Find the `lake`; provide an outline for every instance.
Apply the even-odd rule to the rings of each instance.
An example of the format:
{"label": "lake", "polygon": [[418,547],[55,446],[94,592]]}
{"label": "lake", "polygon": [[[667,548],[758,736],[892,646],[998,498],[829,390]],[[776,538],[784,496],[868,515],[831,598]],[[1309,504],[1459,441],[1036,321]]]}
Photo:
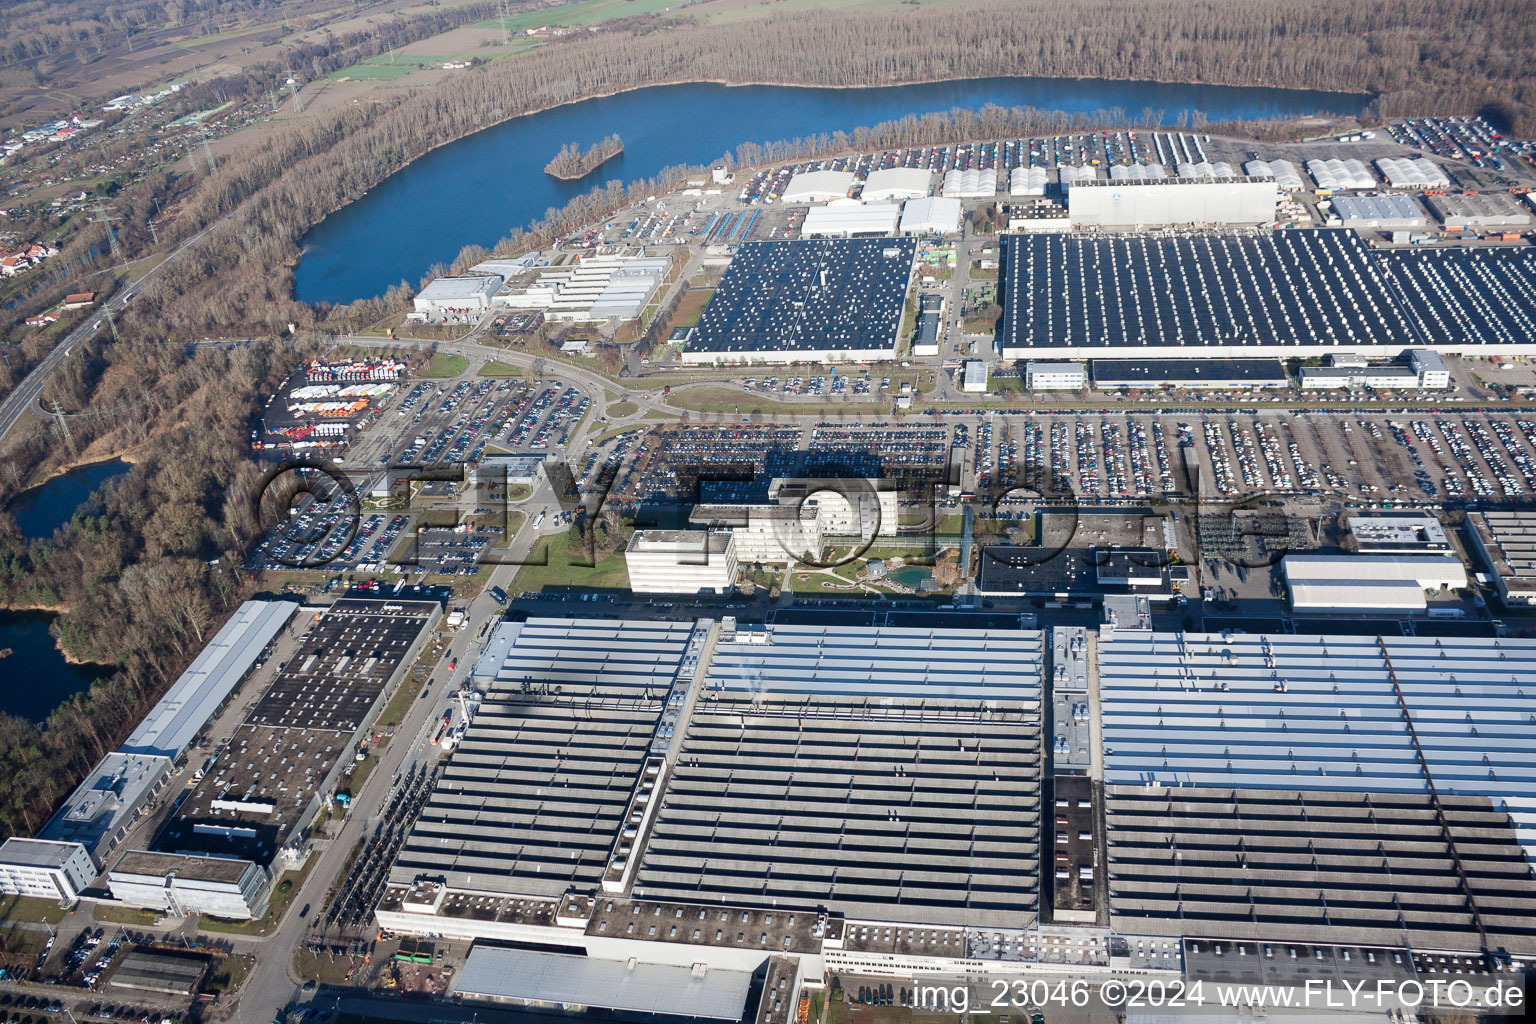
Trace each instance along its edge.
{"label": "lake", "polygon": [[0,710],[35,721],[45,720],[50,712],[77,692],[87,689],[94,680],[110,675],[114,669],[110,666],[72,665],[65,660],[49,630],[55,615],[38,611],[0,611],[0,652],[8,648],[13,652],[0,661],[0,676],[14,682],[25,681],[25,685],[7,685],[0,688]]}
{"label": "lake", "polygon": [[[343,303],[380,294],[402,281],[414,289],[429,265],[450,262],[466,244],[490,245],[603,181],[648,179],[666,166],[709,164],[743,143],[777,141],[872,125],[912,114],[996,105],[1083,113],[1120,107],[1133,117],[1150,108],[1171,124],[1181,113],[1201,111],[1212,122],[1332,113],[1357,114],[1371,101],[1369,96],[1286,89],[1030,78],[993,78],[904,86],[848,89],[700,84],[652,87],[573,103],[507,121],[437,149],[388,178],[361,199],[333,213],[307,233],[295,275],[295,297],[302,301]],[[624,152],[582,180],[560,181],[545,174],[542,167],[566,142],[588,147],[615,131],[623,137]]]}
{"label": "lake", "polygon": [[49,539],[57,528],[70,521],[75,512],[103,484],[127,472],[130,467],[128,463],[116,460],[78,467],[45,483],[22,492],[6,506],[15,517],[22,532],[29,540]]}

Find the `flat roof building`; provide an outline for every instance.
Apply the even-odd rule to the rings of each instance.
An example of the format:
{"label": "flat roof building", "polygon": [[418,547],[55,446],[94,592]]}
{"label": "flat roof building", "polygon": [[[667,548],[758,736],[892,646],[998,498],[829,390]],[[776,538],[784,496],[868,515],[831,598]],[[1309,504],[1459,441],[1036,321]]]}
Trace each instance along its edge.
{"label": "flat roof building", "polygon": [[265,913],[269,876],[263,867],[248,860],[168,854],[135,849],[125,854],[108,871],[107,884],[114,897],[128,906],[159,911],[177,917],[205,914],[228,920],[247,920],[261,917]]}
{"label": "flat roof building", "polygon": [[958,199],[939,197],[926,197],[910,200],[905,203],[900,220],[900,232],[904,235],[946,235],[959,232],[962,213],[961,203]]}
{"label": "flat roof building", "polygon": [[253,600],[243,603],[118,749],[125,753],[160,755],[174,759],[182,753],[243,679],[299,608],[298,602]]}
{"label": "flat roof building", "polygon": [[988,384],[988,366],[983,360],[973,359],[963,362],[962,391],[969,393],[986,393]]}
{"label": "flat roof building", "polygon": [[442,616],[442,606],[434,601],[342,598],[317,614],[293,655],[257,701],[154,840],[154,852],[248,861],[267,869],[281,854],[298,856],[305,827],[340,788],[345,765],[351,762],[362,733],[417,656],[429,631]]}
{"label": "flat roof building", "polygon": [[746,1011],[753,978],[748,971],[621,961],[560,952],[509,948],[476,944],[453,984],[452,993],[461,999],[561,1010],[601,1010],[694,1020],[741,1021]]}
{"label": "flat roof building", "polygon": [[75,901],[95,876],[98,870],[81,843],[12,837],[0,845],[0,893],[63,901]]}
{"label": "flat roof building", "polygon": [[108,984],[115,988],[156,992],[179,996],[190,996],[197,992],[212,963],[207,957],[156,950],[134,949],[128,953],[109,979]]}
{"label": "flat roof building", "polygon": [[1362,554],[1432,554],[1449,555],[1454,551],[1443,526],[1433,513],[1413,511],[1356,514],[1349,518],[1347,526],[1358,552]]}
{"label": "flat roof building", "polygon": [[97,865],[103,864],[148,802],[163,786],[171,767],[171,759],[160,755],[132,754],[115,751],[104,756],[37,834],[37,838],[82,845]]}
{"label": "flat roof building", "polygon": [[1000,327],[1003,358],[1073,357],[1095,354],[1107,357],[1311,355],[1367,350],[1400,353],[1405,347],[1467,353],[1496,348],[1507,355],[1536,352],[1536,247],[1423,247],[1371,250],[1354,230],[1298,229],[1277,232],[1173,235],[1008,235]]}
{"label": "flat roof building", "polygon": [[1425,608],[1425,592],[1466,589],[1469,582],[1461,560],[1443,555],[1302,554],[1287,554],[1280,563],[1294,608],[1319,611],[1342,610],[1393,612],[1418,612]]}
{"label": "flat roof building", "polygon": [[1269,942],[1357,943],[1445,950],[1536,952],[1536,882],[1527,859],[1533,843],[1536,736],[1523,724],[1536,705],[1526,682],[1536,668],[1536,642],[1464,638],[1117,632],[1098,644],[1108,849],[1110,927],[1121,933]]}
{"label": "flat roof building", "polygon": [[1209,359],[1094,359],[1090,364],[1094,387],[1101,390],[1166,387],[1171,388],[1236,390],[1252,388],[1281,388],[1290,386],[1290,379],[1282,362],[1272,358],[1213,358]]}
{"label": "flat roof building", "polygon": [[638,593],[698,594],[702,592],[729,594],[735,585],[737,573],[737,556],[733,534],[729,531],[668,530],[639,530],[634,533],[624,553],[631,591]]}
{"label": "flat roof building", "polygon": [[420,291],[413,300],[416,312],[424,314],[473,312],[488,309],[492,299],[502,284],[502,278],[494,275],[436,278]]}
{"label": "flat roof building", "polygon": [[900,324],[916,252],[915,238],[882,238],[748,242],[741,245],[699,321],[698,331],[681,358],[687,364],[823,362],[887,360],[895,357]]}
{"label": "flat roof building", "polygon": [[818,202],[846,198],[852,189],[855,179],[854,172],[824,170],[802,172],[792,176],[781,197],[783,203],[801,203]]}
{"label": "flat roof building", "polygon": [[1469,511],[1466,517],[1467,535],[1482,564],[1487,567],[1500,598],[1507,605],[1517,607],[1536,606],[1536,511],[1524,510]]}
{"label": "flat roof building", "polygon": [[1375,165],[1388,185],[1394,188],[1441,189],[1450,187],[1450,179],[1438,165],[1426,158],[1388,157],[1376,159]]}
{"label": "flat roof building", "polygon": [[[1231,178],[1215,179],[1165,179],[1088,181],[1074,184],[1067,193],[1069,219],[1074,226],[1083,228],[1126,229],[1179,224],[1230,225],[1273,224],[1276,214],[1278,191],[1273,179]],[[1125,165],[1112,166],[1111,174]]]}
{"label": "flat roof building", "polygon": [[1027,389],[1031,391],[1070,390],[1084,390],[1087,386],[1087,372],[1083,363],[1029,361],[1026,367],[1025,381]]}
{"label": "flat roof building", "polygon": [[932,189],[934,175],[932,171],[920,168],[895,167],[873,170],[867,177],[861,195],[864,202],[920,198],[928,196]]}
{"label": "flat roof building", "polygon": [[1425,203],[1447,231],[1497,229],[1529,230],[1536,222],[1531,211],[1509,192],[1456,193],[1428,196]]}
{"label": "flat roof building", "polygon": [[802,238],[849,238],[859,236],[882,236],[895,234],[900,214],[900,205],[888,202],[862,202],[844,198],[807,210],[801,228]]}
{"label": "flat roof building", "polygon": [[1421,230],[1429,226],[1429,216],[1418,201],[1408,195],[1386,193],[1376,194],[1341,196],[1333,200],[1332,210],[1345,228],[1364,228],[1386,230]]}

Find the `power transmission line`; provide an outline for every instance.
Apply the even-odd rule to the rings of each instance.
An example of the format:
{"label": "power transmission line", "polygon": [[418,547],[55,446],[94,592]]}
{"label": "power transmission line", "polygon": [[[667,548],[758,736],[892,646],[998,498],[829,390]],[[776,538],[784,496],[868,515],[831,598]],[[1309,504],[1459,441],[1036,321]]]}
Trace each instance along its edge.
{"label": "power transmission line", "polygon": [[98,200],[94,208],[93,221],[104,224],[108,237],[110,250],[115,260],[123,259],[123,254],[118,237],[112,225],[118,218],[111,216],[110,211],[114,211],[115,207],[106,206]]}

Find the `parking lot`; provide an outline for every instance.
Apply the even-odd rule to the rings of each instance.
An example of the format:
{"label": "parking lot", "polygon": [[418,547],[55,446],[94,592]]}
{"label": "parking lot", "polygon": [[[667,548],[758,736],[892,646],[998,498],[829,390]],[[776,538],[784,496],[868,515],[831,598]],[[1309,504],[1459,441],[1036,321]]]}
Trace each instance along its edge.
{"label": "parking lot", "polygon": [[721,466],[762,471],[767,453],[808,450],[830,456],[872,456],[884,479],[929,481],[963,458],[973,468],[976,489],[1000,493],[1014,488],[1107,503],[1178,495],[1225,501],[1265,495],[1329,495],[1341,499],[1404,504],[1472,500],[1527,499],[1536,494],[1536,415],[1486,410],[1427,412],[1283,413],[1276,411],[1205,414],[1053,414],[938,417],[917,422],[821,423],[808,428],[760,425],[675,427],[625,435],[588,461],[581,480],[588,489],[607,471],[618,484],[614,492],[626,501],[674,495],[705,466],[706,476],[727,477]]}

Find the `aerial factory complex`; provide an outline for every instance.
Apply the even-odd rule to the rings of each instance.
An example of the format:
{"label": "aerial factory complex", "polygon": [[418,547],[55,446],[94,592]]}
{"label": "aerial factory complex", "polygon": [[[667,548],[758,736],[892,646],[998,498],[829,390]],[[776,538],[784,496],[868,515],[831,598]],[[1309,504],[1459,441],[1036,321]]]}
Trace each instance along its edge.
{"label": "aerial factory complex", "polygon": [[[17,920],[0,964],[25,1009],[110,1020],[497,1022],[526,1019],[803,1024],[995,1021],[982,997],[1002,985],[1010,1022],[1182,1020],[1188,1007],[1113,1002],[1130,985],[1193,993],[1205,982],[1265,985],[1208,1015],[1251,1024],[1318,984],[1386,986],[1377,1002],[1285,1004],[1317,1024],[1449,1024],[1509,1010],[1536,957],[1536,141],[1508,139],[1478,116],[1345,124],[1325,137],[1283,142],[1124,127],[843,152],[683,169],[629,192],[605,186],[497,252],[473,250],[359,333],[324,337],[292,322],[236,447],[284,482],[261,500],[251,543],[184,561],[228,590],[207,626],[120,729],[101,729],[88,756],[0,850],[0,888]],[[1460,984],[1464,1001],[1426,1005],[1412,991]],[[71,448],[70,418],[33,404]],[[78,515],[55,542],[111,521]]]}

